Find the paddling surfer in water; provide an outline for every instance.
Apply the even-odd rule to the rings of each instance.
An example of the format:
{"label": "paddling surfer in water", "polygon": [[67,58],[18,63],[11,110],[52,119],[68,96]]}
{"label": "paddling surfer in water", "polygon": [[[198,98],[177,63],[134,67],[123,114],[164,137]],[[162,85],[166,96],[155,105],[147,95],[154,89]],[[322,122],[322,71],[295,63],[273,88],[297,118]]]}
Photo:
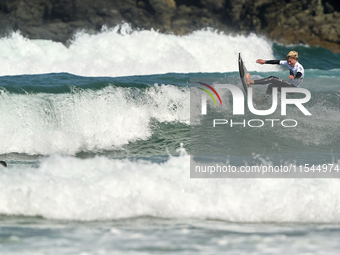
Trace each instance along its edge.
{"label": "paddling surfer in water", "polygon": [[280,93],[282,87],[300,87],[303,81],[304,77],[304,69],[302,65],[298,61],[298,52],[294,51],[290,51],[287,55],[285,60],[267,60],[259,59],[255,62],[262,65],[265,64],[277,64],[286,66],[289,69],[290,73],[289,77],[289,81],[284,80],[274,76],[271,76],[267,78],[255,80],[251,79],[249,73],[246,74],[248,84],[269,84],[266,93],[268,94],[272,94],[272,88],[277,87]]}

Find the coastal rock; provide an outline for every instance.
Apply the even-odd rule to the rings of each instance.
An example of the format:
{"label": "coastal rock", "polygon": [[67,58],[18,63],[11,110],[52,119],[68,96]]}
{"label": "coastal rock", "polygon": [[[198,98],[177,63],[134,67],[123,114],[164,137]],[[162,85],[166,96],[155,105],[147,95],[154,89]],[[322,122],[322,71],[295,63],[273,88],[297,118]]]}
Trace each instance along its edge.
{"label": "coastal rock", "polygon": [[166,33],[185,34],[195,30],[209,27],[229,33],[249,34],[254,33],[265,36],[280,43],[290,44],[303,43],[313,46],[317,45],[328,48],[335,52],[340,52],[340,3],[335,0],[279,0],[275,1],[267,0],[138,0],[119,0],[115,1],[105,0],[5,0],[0,2],[0,34],[5,35],[13,31],[19,30],[23,35],[33,39],[49,39],[67,44],[77,30],[85,30],[89,32],[99,32],[103,26],[112,27],[125,22],[130,23],[132,27],[143,29],[155,29]]}

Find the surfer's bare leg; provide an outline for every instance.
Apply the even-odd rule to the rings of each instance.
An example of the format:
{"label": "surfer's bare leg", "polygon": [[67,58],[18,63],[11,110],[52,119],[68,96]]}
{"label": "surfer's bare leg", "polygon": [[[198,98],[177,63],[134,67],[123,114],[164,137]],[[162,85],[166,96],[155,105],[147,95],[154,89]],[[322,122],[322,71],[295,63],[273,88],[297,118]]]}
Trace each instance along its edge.
{"label": "surfer's bare leg", "polygon": [[252,79],[251,78],[249,73],[246,74],[247,82],[248,86],[250,84],[254,84],[254,80]]}

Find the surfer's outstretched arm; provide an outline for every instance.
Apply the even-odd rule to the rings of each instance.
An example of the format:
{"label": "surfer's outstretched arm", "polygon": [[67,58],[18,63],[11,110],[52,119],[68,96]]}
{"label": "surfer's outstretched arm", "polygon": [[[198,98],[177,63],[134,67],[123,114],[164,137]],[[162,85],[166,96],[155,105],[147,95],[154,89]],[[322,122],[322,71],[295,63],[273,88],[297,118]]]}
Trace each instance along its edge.
{"label": "surfer's outstretched arm", "polygon": [[257,59],[256,62],[257,63],[262,65],[265,64],[280,64],[280,60],[269,60]]}
{"label": "surfer's outstretched arm", "polygon": [[257,59],[256,62],[257,63],[263,65],[261,64],[265,64],[265,60],[261,59]]}

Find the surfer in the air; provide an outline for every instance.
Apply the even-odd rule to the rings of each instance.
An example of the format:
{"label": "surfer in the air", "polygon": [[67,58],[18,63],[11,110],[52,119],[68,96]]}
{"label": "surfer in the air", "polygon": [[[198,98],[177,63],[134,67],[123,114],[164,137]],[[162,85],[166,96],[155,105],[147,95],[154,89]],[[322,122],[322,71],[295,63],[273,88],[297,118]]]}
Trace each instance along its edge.
{"label": "surfer in the air", "polygon": [[255,62],[261,64],[276,64],[283,65],[287,66],[290,72],[289,81],[284,80],[274,76],[271,76],[267,78],[255,80],[251,79],[249,73],[246,74],[248,84],[269,84],[266,93],[268,94],[272,94],[272,88],[277,87],[280,93],[282,87],[300,87],[303,81],[304,75],[304,69],[302,65],[298,61],[298,52],[294,51],[290,51],[287,55],[285,60],[267,60],[259,59]]}

